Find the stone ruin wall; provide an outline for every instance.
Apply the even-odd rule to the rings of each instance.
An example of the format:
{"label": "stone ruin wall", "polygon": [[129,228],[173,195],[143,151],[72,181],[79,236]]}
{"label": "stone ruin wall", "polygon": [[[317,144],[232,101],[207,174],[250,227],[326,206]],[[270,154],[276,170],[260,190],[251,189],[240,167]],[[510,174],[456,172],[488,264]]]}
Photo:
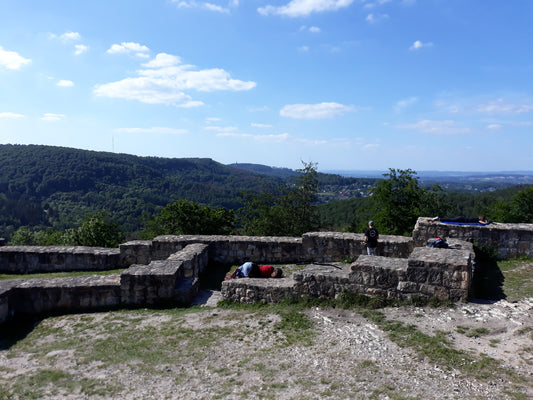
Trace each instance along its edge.
{"label": "stone ruin wall", "polygon": [[474,225],[465,225],[449,224],[438,222],[428,221],[428,218],[419,217],[417,221],[412,234],[412,238],[415,246],[425,246],[426,242],[429,238],[452,238],[470,242],[478,246],[496,251],[498,255],[501,259],[510,259],[524,256],[529,257],[533,257],[533,224],[524,224],[492,223],[486,226]]}
{"label": "stone ruin wall", "polygon": [[[198,276],[207,265],[235,265],[247,260],[270,264],[305,263],[311,264],[293,277],[281,279],[241,279],[224,282],[222,288],[225,298],[237,301],[277,301],[288,296],[301,295],[330,298],[346,291],[396,298],[413,296],[466,299],[474,265],[474,256],[471,241],[496,247],[501,255],[511,257],[524,255],[533,256],[533,225],[519,224],[496,224],[485,227],[457,226],[426,222],[425,218],[419,218],[411,238],[382,235],[377,257],[364,256],[363,234],[328,232],[305,233],[301,238],[227,236],[160,236],[151,241],[133,241],[122,244],[119,249],[108,249],[81,247],[51,247],[11,246],[0,247],[0,273],[21,273],[83,270],[84,271],[128,268],[123,273],[105,276],[89,275],[80,277],[12,280],[0,281],[0,324],[15,314],[29,314],[53,312],[60,310],[71,312],[116,307],[134,307],[173,303],[189,304],[198,291]],[[434,249],[424,248],[427,239],[440,236],[457,237],[452,249]],[[357,260],[340,268],[316,264],[348,260]]]}

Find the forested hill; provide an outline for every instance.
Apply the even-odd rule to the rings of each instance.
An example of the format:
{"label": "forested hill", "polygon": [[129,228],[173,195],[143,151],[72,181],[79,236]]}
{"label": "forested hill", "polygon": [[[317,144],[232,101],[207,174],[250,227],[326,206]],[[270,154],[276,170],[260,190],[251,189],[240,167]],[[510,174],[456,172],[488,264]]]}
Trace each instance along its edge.
{"label": "forested hill", "polygon": [[82,214],[109,210],[126,230],[135,230],[139,225],[139,217],[143,212],[152,213],[159,207],[181,198],[208,205],[235,208],[240,206],[239,198],[243,192],[256,189],[262,184],[257,173],[229,167],[210,159],[194,158],[175,159],[137,156],[39,145],[0,145],[0,227],[8,230],[21,225],[40,225],[64,228],[76,222]]}

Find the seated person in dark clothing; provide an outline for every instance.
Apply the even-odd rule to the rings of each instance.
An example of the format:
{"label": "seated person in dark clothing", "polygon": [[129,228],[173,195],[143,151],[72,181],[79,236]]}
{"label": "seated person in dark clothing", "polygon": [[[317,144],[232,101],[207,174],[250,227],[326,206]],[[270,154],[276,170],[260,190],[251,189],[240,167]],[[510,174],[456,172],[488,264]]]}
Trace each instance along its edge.
{"label": "seated person in dark clothing", "polygon": [[281,268],[275,268],[272,266],[260,266],[259,264],[252,262],[246,262],[235,270],[232,275],[229,276],[225,279],[240,278],[248,277],[253,278],[280,278],[283,276],[283,272]]}
{"label": "seated person in dark clothing", "polygon": [[436,221],[452,223],[471,223],[487,225],[491,223],[492,221],[487,220],[485,216],[486,215],[481,215],[477,218],[467,218],[463,217],[449,218],[443,218],[435,217],[431,219],[428,219],[428,223],[430,221]]}

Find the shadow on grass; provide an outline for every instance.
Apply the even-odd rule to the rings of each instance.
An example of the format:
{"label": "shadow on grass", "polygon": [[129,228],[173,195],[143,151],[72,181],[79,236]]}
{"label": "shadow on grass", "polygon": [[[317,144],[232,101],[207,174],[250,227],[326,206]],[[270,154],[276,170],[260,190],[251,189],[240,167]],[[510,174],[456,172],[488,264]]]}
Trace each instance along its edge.
{"label": "shadow on grass", "polygon": [[0,351],[7,350],[31,333],[36,326],[43,320],[32,316],[15,316],[15,317],[0,325]]}
{"label": "shadow on grass", "polygon": [[220,291],[221,289],[222,282],[228,273],[231,268],[231,265],[226,265],[218,263],[209,263],[203,272],[199,275],[200,285],[200,289],[207,290],[213,290]]}
{"label": "shadow on grass", "polygon": [[504,276],[498,265],[497,261],[493,259],[480,258],[477,262],[472,281],[471,293],[471,297],[480,300],[496,301],[506,299],[506,296],[503,289],[504,280]]}

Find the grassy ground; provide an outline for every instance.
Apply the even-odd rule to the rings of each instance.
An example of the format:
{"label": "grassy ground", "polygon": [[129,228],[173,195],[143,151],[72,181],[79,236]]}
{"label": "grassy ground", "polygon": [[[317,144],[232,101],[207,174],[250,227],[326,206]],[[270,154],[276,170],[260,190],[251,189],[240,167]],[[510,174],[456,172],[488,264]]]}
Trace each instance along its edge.
{"label": "grassy ground", "polygon": [[516,301],[525,298],[533,297],[533,260],[529,259],[530,260],[519,260],[499,261],[498,266],[504,276],[502,290],[508,301]]}
{"label": "grassy ground", "polygon": [[124,272],[124,269],[114,269],[116,270],[97,271],[93,271],[89,272],[85,271],[58,272],[52,273],[46,273],[24,274],[0,274],[0,280],[17,279],[47,278],[74,277],[78,276],[91,275],[107,275]]}
{"label": "grassy ground", "polygon": [[[457,334],[473,340],[493,334],[486,327],[459,325],[446,331],[426,332],[414,324],[403,322],[375,308],[383,304],[378,301],[356,303],[355,296],[351,302],[341,298],[338,303],[285,303],[273,305],[246,305],[222,303],[217,309],[207,311],[201,307],[179,308],[164,310],[124,310],[102,313],[59,316],[31,322],[19,329],[2,329],[0,333],[0,399],[135,398],[150,397],[154,398],[235,399],[335,399],[339,398],[408,400],[434,398],[422,388],[434,382],[437,391],[457,376],[489,389],[493,386],[500,399],[528,399],[533,383],[499,360],[479,352],[457,348],[449,338]],[[533,297],[533,260],[498,261],[494,267],[500,272],[497,284],[508,302]],[[378,357],[358,358],[346,352],[356,348],[360,335],[350,336],[350,330],[372,324],[400,349],[397,354],[379,353],[381,347],[377,346]],[[349,318],[330,330],[329,336],[345,330],[346,337],[323,336],[319,331],[319,322],[310,316],[317,307],[332,310],[323,320],[328,321],[346,308],[350,308]],[[426,371],[413,364],[405,372],[383,363],[387,354],[390,358],[424,360]],[[531,344],[523,349],[529,361],[533,352],[533,325],[522,326],[518,334]],[[360,346],[363,350],[379,339],[379,334],[371,330],[370,340]],[[305,265],[281,265],[287,276]],[[428,379],[426,383],[414,385],[411,373],[416,373],[417,379]],[[445,381],[436,381],[440,370],[449,371]],[[199,388],[203,393],[183,393],[181,388]],[[17,276],[21,278],[51,276],[47,274]],[[75,276],[83,273],[60,273],[53,276]],[[498,339],[492,339],[491,347],[499,346]],[[357,314],[363,322],[353,323]],[[457,394],[454,398],[471,398]],[[507,383],[497,386],[502,379]]]}

